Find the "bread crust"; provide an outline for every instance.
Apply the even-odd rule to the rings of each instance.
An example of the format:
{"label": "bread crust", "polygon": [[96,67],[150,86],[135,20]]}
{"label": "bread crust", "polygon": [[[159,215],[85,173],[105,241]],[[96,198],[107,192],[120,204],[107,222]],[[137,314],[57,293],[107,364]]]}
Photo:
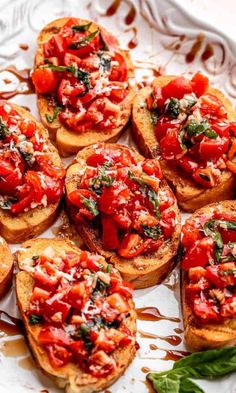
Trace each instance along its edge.
{"label": "bread crust", "polygon": [[[222,200],[233,199],[236,193],[236,176],[228,170],[223,171],[220,180],[215,187],[208,189],[199,186],[182,170],[178,168],[172,163],[164,159],[160,159],[160,163],[164,176],[174,191],[179,205],[184,211],[193,212],[197,209],[211,202],[218,202]],[[133,101],[132,118],[132,129],[133,137],[142,154],[148,157],[156,157],[160,155],[160,151],[158,142],[155,136],[154,127],[151,121],[151,116],[146,106],[146,99],[150,94],[152,90],[149,86],[140,90]],[[236,112],[231,102],[224,95],[221,91],[210,86],[207,93],[215,95],[223,102],[227,109],[228,113],[228,119],[235,122],[236,116]],[[153,85],[162,87],[172,80],[177,76],[160,76],[155,79]]]}
{"label": "bread crust", "polygon": [[[80,150],[89,145],[102,142],[116,142],[128,124],[131,112],[132,103],[135,93],[135,87],[130,87],[129,92],[125,99],[119,104],[120,108],[120,115],[116,129],[102,130],[92,129],[82,133],[78,133],[74,132],[63,125],[58,118],[51,124],[47,121],[46,114],[53,115],[54,108],[50,101],[50,99],[43,95],[38,94],[38,107],[42,123],[49,131],[51,139],[56,141],[57,146],[61,156],[65,157],[76,153]],[[56,20],[55,20],[45,26],[40,33],[38,39],[38,47],[35,59],[35,67],[43,62],[43,43],[48,41],[57,31],[58,33],[60,29],[70,18],[61,18]],[[128,51],[119,49],[119,52],[124,56],[128,70],[128,78],[134,78],[134,68]],[[91,31],[94,31],[99,26],[100,30],[108,33],[106,29],[93,22],[91,26]],[[80,19],[81,24],[85,24],[89,22],[88,20]]]}
{"label": "bread crust", "polygon": [[[210,349],[236,345],[236,319],[228,318],[223,323],[219,324],[210,323],[202,324],[198,321],[194,314],[192,309],[188,303],[186,291],[187,277],[187,272],[181,271],[181,287],[182,309],[184,329],[184,336],[187,345],[191,351],[200,351]],[[191,216],[190,220],[193,221],[198,217],[205,213],[214,212],[214,211],[233,214],[236,215],[236,201],[224,201],[220,203],[213,203],[198,210]]]}
{"label": "bread crust", "polygon": [[[32,237],[37,236],[51,226],[59,214],[60,206],[60,201],[56,202],[58,203],[50,204],[46,207],[41,206],[31,209],[27,212],[24,212],[17,215],[13,215],[6,210],[0,209],[0,235],[6,239],[8,243],[20,243]],[[52,144],[49,140],[48,133],[42,125],[41,123],[37,122],[35,118],[25,109],[15,104],[11,103],[12,108],[14,109],[25,118],[27,118],[35,122],[37,129],[39,129],[43,136],[43,138],[47,140],[48,146],[47,153],[52,153],[53,161],[56,166],[61,165],[61,160],[56,148]]]}
{"label": "bread crust", "polygon": [[[174,263],[179,244],[181,227],[180,224],[180,213],[176,203],[173,207],[168,208],[174,210],[176,214],[177,224],[170,240],[165,242],[154,254],[141,255],[131,259],[126,259],[119,256],[115,252],[103,250],[100,231],[89,223],[76,225],[76,228],[84,242],[91,251],[97,252],[110,261],[121,274],[124,280],[132,282],[134,288],[137,289],[149,287],[158,283],[160,283],[172,268]],[[97,144],[84,149],[80,152],[77,155],[74,162],[67,170],[66,179],[66,193],[69,193],[75,189],[76,189],[78,180],[78,171],[86,165],[86,159],[95,151]],[[118,144],[103,144],[110,150],[126,150],[128,147]],[[134,149],[130,149],[134,155],[137,161],[141,161],[145,159]],[[164,179],[161,183],[161,187],[168,188],[167,184]]]}
{"label": "bread crust", "polygon": [[0,299],[2,299],[6,293],[7,293],[10,288],[12,283],[13,273],[13,269],[14,265],[13,260],[13,256],[5,240],[1,237],[0,238]]}
{"label": "bread crust", "polygon": [[34,255],[39,255],[43,250],[49,246],[58,252],[67,251],[72,251],[80,255],[81,250],[68,240],[56,238],[54,239],[32,239],[22,244],[21,248],[17,253],[17,259],[18,265],[21,271],[17,274],[16,281],[16,288],[17,302],[24,324],[26,333],[26,337],[32,352],[37,362],[44,372],[49,375],[60,388],[65,388],[66,393],[90,393],[97,392],[106,388],[116,381],[123,373],[135,356],[136,352],[135,345],[136,321],[136,315],[133,300],[129,300],[129,304],[131,308],[130,315],[123,323],[129,328],[134,335],[133,341],[127,347],[119,348],[115,351],[118,367],[111,373],[105,377],[97,379],[90,375],[86,374],[74,364],[71,363],[58,369],[52,368],[48,361],[47,355],[44,349],[37,344],[37,337],[40,329],[40,325],[29,325],[28,320],[25,314],[28,307],[32,290],[34,284],[34,280],[30,274],[24,270],[26,266],[24,262],[27,258],[31,258]]}

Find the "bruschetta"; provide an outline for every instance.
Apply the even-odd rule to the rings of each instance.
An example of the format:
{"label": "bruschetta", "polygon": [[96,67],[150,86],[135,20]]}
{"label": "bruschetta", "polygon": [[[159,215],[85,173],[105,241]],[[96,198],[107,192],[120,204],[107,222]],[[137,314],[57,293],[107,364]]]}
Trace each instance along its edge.
{"label": "bruschetta", "polygon": [[48,133],[41,124],[37,122],[33,116],[26,110],[15,104],[0,99],[0,234],[10,243],[19,243],[27,239],[40,234],[49,227],[56,218],[59,208],[59,204],[63,190],[65,172],[56,148],[51,143],[48,138]]}
{"label": "bruschetta", "polygon": [[132,117],[133,125],[133,136],[141,152],[148,157],[161,156],[160,163],[164,176],[174,190],[179,205],[183,210],[191,212],[209,203],[233,198],[236,192],[236,167],[235,158],[236,144],[234,140],[236,129],[234,122],[236,118],[236,112],[230,101],[217,89],[210,86],[208,78],[197,72],[191,80],[184,77],[162,76],[155,79],[153,86],[141,89],[134,100]]}
{"label": "bruschetta", "polygon": [[10,287],[12,283],[13,273],[13,256],[5,240],[1,237],[0,238],[0,300],[6,294]]}
{"label": "bruschetta", "polygon": [[182,307],[186,342],[191,350],[198,351],[213,348],[236,345],[236,201],[222,201],[224,202],[210,204],[198,210],[187,220],[182,229],[182,238],[183,254],[181,262],[182,282]]}
{"label": "bruschetta", "polygon": [[77,153],[80,149],[94,143],[112,141],[116,141],[124,129],[130,117],[132,100],[134,96],[134,89],[131,85],[134,75],[134,69],[128,51],[121,50],[118,40],[104,28],[90,21],[77,18],[62,18],[51,22],[43,28],[38,37],[38,47],[35,59],[35,66],[32,77],[38,96],[38,107],[43,124],[48,128],[51,136],[56,142],[61,155],[66,156]]}
{"label": "bruschetta", "polygon": [[16,290],[18,306],[22,317],[30,348],[39,365],[45,373],[52,377],[58,386],[65,389],[69,393],[90,393],[100,391],[111,385],[124,371],[135,356],[136,350],[135,338],[136,332],[136,316],[133,303],[131,286],[122,281],[119,273],[100,256],[79,249],[70,241],[63,239],[38,239],[26,241],[16,255],[20,271],[16,278]]}
{"label": "bruschetta", "polygon": [[68,211],[80,235],[89,249],[97,252],[109,260],[118,270],[126,281],[132,282],[134,288],[143,288],[159,283],[170,270],[173,265],[174,259],[178,249],[180,233],[180,215],[174,195],[162,176],[161,170],[157,159],[145,159],[133,149],[117,144],[96,144],[82,150],[78,153],[74,162],[68,169],[66,175],[66,198]]}

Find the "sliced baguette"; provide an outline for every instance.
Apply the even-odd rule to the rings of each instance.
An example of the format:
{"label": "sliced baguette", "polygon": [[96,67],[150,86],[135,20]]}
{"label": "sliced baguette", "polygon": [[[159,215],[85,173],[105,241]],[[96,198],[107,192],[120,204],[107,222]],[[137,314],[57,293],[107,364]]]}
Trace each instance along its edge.
{"label": "sliced baguette", "polygon": [[[57,203],[51,204],[46,207],[42,206],[37,207],[26,212],[21,213],[17,215],[13,215],[6,210],[0,209],[0,234],[10,243],[21,243],[21,242],[38,235],[52,225],[58,215],[60,208],[60,200]],[[47,153],[52,153],[55,166],[61,165],[61,160],[57,150],[48,139],[48,133],[45,129],[28,111],[21,107],[12,103],[11,106],[21,115],[25,118],[28,118],[36,122],[37,127],[41,132],[44,138],[48,140],[48,148]]]}
{"label": "sliced baguette", "polygon": [[[161,282],[168,273],[172,267],[174,262],[174,258],[177,252],[180,236],[180,215],[176,202],[172,207],[168,208],[174,210],[176,214],[177,225],[170,240],[164,242],[162,246],[153,254],[142,255],[131,259],[126,259],[119,256],[114,252],[104,250],[102,246],[101,235],[99,229],[89,224],[81,224],[76,227],[80,235],[87,246],[91,250],[99,253],[109,260],[121,274],[124,280],[131,282],[136,289],[149,287]],[[68,168],[66,176],[66,192],[69,193],[76,189],[79,179],[79,172],[85,167],[87,158],[96,151],[97,144],[84,149],[77,154],[74,163]],[[126,150],[128,147],[118,144],[104,144],[111,150]],[[133,154],[137,162],[145,159],[134,149],[128,148]],[[164,188],[169,187],[164,179],[159,187]]]}
{"label": "sliced baguette", "polygon": [[[132,101],[134,97],[135,93],[134,87],[130,87],[129,92],[125,99],[119,104],[120,108],[120,116],[117,122],[117,127],[109,130],[102,130],[92,129],[82,133],[76,133],[65,127],[58,118],[52,123],[47,122],[46,114],[53,114],[55,107],[49,97],[38,94],[38,107],[42,122],[49,131],[51,139],[56,141],[57,146],[61,156],[68,156],[76,153],[83,148],[94,143],[105,142],[113,142],[117,141],[119,137],[124,130],[130,118]],[[46,25],[40,33],[38,39],[38,47],[35,59],[35,66],[42,64],[44,58],[43,53],[43,43],[47,42],[52,36],[53,34],[58,33],[61,27],[65,25],[69,18],[60,18]],[[128,78],[134,78],[134,68],[128,51],[119,49],[119,51],[125,58],[128,70]],[[102,27],[94,23],[90,26],[91,32],[96,30],[98,26],[99,26],[101,32],[108,34],[108,32]],[[79,19],[81,24],[86,24],[90,21]],[[119,46],[115,49],[118,50]],[[119,44],[117,40],[117,45]]]}
{"label": "sliced baguette", "polygon": [[[175,193],[179,205],[184,211],[193,212],[197,209],[209,203],[223,200],[232,199],[236,193],[236,176],[227,170],[223,171],[220,180],[215,187],[208,189],[199,186],[182,170],[178,168],[173,164],[166,160],[160,159],[161,168],[165,177]],[[152,90],[149,86],[140,90],[133,101],[132,122],[133,137],[142,154],[148,157],[157,157],[160,153],[158,142],[155,135],[154,128],[151,121],[151,115],[146,105],[146,100]],[[228,118],[231,122],[236,120],[236,112],[231,102],[224,95],[221,91],[210,86],[207,93],[217,96],[223,103],[227,109],[228,113]],[[164,86],[176,76],[159,76],[154,81],[154,86]]]}
{"label": "sliced baguette", "polygon": [[13,275],[13,266],[14,268],[13,260],[13,256],[5,240],[1,237],[0,238],[0,299],[2,299],[9,289],[11,287]]}
{"label": "sliced baguette", "polygon": [[[106,388],[122,375],[124,371],[135,356],[136,352],[135,345],[135,339],[128,345],[115,351],[118,367],[106,377],[97,378],[85,373],[78,367],[74,364],[70,363],[67,365],[56,370],[49,364],[48,357],[44,349],[38,345],[37,338],[40,329],[40,325],[29,325],[28,320],[25,313],[28,309],[31,295],[34,283],[32,276],[25,270],[29,264],[32,257],[36,255],[40,255],[48,246],[52,247],[59,254],[64,251],[71,251],[80,254],[81,250],[68,240],[56,238],[54,239],[41,239],[39,238],[30,240],[22,244],[21,248],[17,253],[17,260],[20,271],[17,275],[16,280],[16,288],[17,302],[24,324],[28,342],[31,350],[37,362],[44,372],[49,375],[60,388],[65,388],[66,393],[90,393],[99,391]],[[135,336],[136,330],[136,317],[133,300],[128,300],[131,308],[130,315],[123,323]]]}
{"label": "sliced baguette", "polygon": [[[207,349],[211,349],[220,347],[236,345],[236,318],[228,318],[221,324],[207,323],[202,325],[196,318],[189,304],[186,292],[187,272],[181,271],[181,284],[182,306],[184,329],[184,334],[186,342],[190,350],[195,351],[199,351]],[[198,210],[191,216],[190,220],[195,221],[197,217],[199,217],[204,214],[214,213],[214,211],[232,214],[236,218],[236,201],[222,201],[224,202],[210,204]]]}

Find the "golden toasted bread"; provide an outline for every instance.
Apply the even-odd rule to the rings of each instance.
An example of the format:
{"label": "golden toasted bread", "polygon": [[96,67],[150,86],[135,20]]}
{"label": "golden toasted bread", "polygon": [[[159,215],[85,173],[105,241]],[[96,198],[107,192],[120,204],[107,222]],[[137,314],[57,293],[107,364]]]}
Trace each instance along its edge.
{"label": "golden toasted bread", "polygon": [[10,287],[12,283],[13,273],[13,256],[7,244],[4,239],[0,236],[0,299],[6,294]]}
{"label": "golden toasted bread", "polygon": [[[21,242],[38,235],[47,229],[55,220],[59,212],[59,206],[60,200],[56,203],[45,206],[39,206],[26,212],[21,213],[17,215],[12,215],[8,210],[0,209],[0,234],[10,243],[21,243]],[[52,153],[53,161],[56,166],[61,165],[61,160],[57,150],[48,139],[48,134],[44,127],[25,109],[12,103],[11,106],[20,114],[25,118],[29,118],[35,122],[37,127],[41,132],[43,136],[48,142],[48,148],[47,153]]]}
{"label": "golden toasted bread", "polygon": [[[177,224],[172,236],[169,240],[164,242],[156,252],[152,254],[142,255],[136,257],[132,259],[127,259],[120,257],[117,253],[104,250],[102,244],[101,235],[99,229],[89,224],[79,224],[76,226],[79,233],[85,243],[90,250],[97,252],[110,261],[121,274],[124,280],[132,282],[134,288],[145,288],[161,282],[168,273],[172,267],[174,262],[174,258],[177,252],[180,236],[180,214],[176,203],[168,209],[175,211]],[[81,169],[85,167],[87,158],[96,151],[97,144],[84,149],[77,154],[74,163],[68,168],[66,176],[66,192],[69,193],[74,190],[75,190],[79,181]],[[126,150],[128,147],[118,144],[105,144],[104,146],[111,150]],[[145,159],[134,149],[132,149],[128,148],[133,154],[136,162],[142,161]],[[159,186],[164,189],[169,188],[164,179]]]}
{"label": "golden toasted bread", "polygon": [[[231,318],[225,319],[224,323],[201,323],[194,314],[192,309],[189,304],[186,292],[187,272],[181,271],[181,284],[182,306],[184,329],[184,334],[186,342],[190,350],[197,351],[227,346],[231,346],[236,345],[236,318]],[[206,214],[213,214],[213,212],[220,212],[236,216],[236,201],[222,201],[224,202],[210,204],[198,210],[190,217],[189,221],[194,221],[205,213]]]}
{"label": "golden toasted bread", "polygon": [[[83,148],[94,143],[105,142],[113,142],[117,141],[119,137],[124,130],[130,118],[132,101],[135,94],[135,90],[133,87],[129,87],[129,92],[125,99],[119,104],[120,108],[120,114],[117,123],[117,127],[109,130],[91,129],[81,133],[74,132],[61,123],[58,117],[52,124],[48,122],[46,114],[52,115],[54,111],[55,107],[52,101],[49,97],[38,94],[38,107],[43,125],[48,128],[51,138],[55,140],[61,156],[68,156],[76,153]],[[52,36],[54,34],[60,31],[60,28],[71,18],[60,18],[46,25],[40,33],[38,39],[38,47],[35,59],[35,66],[42,64],[44,58],[43,53],[43,43],[47,42]],[[134,78],[134,68],[128,51],[119,49],[120,52],[125,59],[128,71],[128,78]],[[91,32],[95,31],[99,27],[101,32],[108,33],[104,28],[94,23],[93,22],[90,28]],[[87,20],[79,19],[81,24],[86,24],[90,22]]]}
{"label": "golden toasted bread", "polygon": [[[168,182],[173,189],[179,205],[184,211],[193,212],[197,209],[209,203],[233,198],[236,193],[236,176],[228,170],[223,171],[219,182],[213,188],[207,189],[197,185],[192,179],[174,164],[161,158],[160,162],[163,173]],[[160,154],[159,145],[154,131],[154,127],[151,121],[151,115],[146,105],[146,100],[153,89],[149,87],[145,87],[139,91],[133,102],[132,117],[132,126],[134,139],[142,154],[148,157],[156,157]],[[221,91],[210,86],[207,93],[212,94],[219,98],[225,106],[228,112],[228,121],[235,121],[236,117],[236,112],[231,102],[224,95]],[[160,76],[155,79],[153,85],[162,87],[172,80],[176,78],[175,76]]]}
{"label": "golden toasted bread", "polygon": [[102,390],[109,386],[122,375],[124,371],[135,356],[136,351],[135,347],[136,317],[133,300],[129,300],[129,304],[131,308],[129,317],[124,320],[123,324],[134,334],[134,338],[132,342],[124,347],[115,350],[115,355],[117,362],[117,368],[105,377],[96,378],[91,375],[86,373],[73,363],[70,363],[65,366],[56,369],[51,366],[48,360],[48,357],[43,347],[38,345],[37,339],[40,328],[40,324],[34,325],[30,325],[26,316],[32,291],[34,284],[34,280],[30,273],[26,272],[27,267],[31,266],[33,256],[40,255],[48,246],[52,247],[54,251],[60,255],[64,251],[73,251],[79,255],[82,251],[68,240],[56,238],[54,239],[42,239],[38,238],[23,243],[21,248],[17,254],[18,265],[21,270],[17,275],[16,280],[16,286],[17,302],[24,324],[28,343],[35,358],[39,365],[45,373],[49,375],[60,388],[65,388],[66,393],[90,393]]}

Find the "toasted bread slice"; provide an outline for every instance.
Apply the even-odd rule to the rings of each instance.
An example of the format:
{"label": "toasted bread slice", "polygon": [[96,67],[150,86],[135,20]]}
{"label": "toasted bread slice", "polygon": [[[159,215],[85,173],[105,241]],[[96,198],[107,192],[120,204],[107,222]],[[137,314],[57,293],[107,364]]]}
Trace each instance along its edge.
{"label": "toasted bread slice", "polygon": [[7,244],[4,239],[0,236],[0,299],[6,294],[10,287],[12,283],[13,273],[13,265],[14,267],[13,260],[13,256]]}
{"label": "toasted bread slice", "polygon": [[[115,355],[117,360],[117,368],[106,377],[96,378],[86,373],[74,364],[70,363],[57,369],[53,368],[48,361],[48,357],[44,349],[38,345],[37,338],[40,329],[40,325],[29,325],[28,320],[25,313],[28,308],[31,295],[34,283],[32,276],[25,270],[32,260],[31,258],[36,255],[40,255],[48,246],[52,247],[59,254],[64,251],[72,251],[80,255],[81,251],[71,242],[67,240],[57,238],[53,239],[40,239],[38,238],[25,242],[17,254],[18,265],[21,270],[17,275],[16,280],[16,286],[17,302],[24,324],[29,345],[34,356],[39,365],[45,373],[49,375],[60,388],[65,388],[67,393],[90,393],[99,391],[109,386],[118,378],[122,375],[124,371],[135,356],[136,351],[135,346],[135,337],[132,342],[128,345],[115,351]],[[130,315],[123,323],[135,335],[136,331],[136,316],[134,308],[134,304],[131,299],[129,302],[131,308]]]}
{"label": "toasted bread slice", "polygon": [[[181,271],[181,284],[182,306],[184,329],[184,334],[187,345],[193,351],[199,351],[207,349],[211,349],[220,347],[236,345],[236,318],[229,318],[224,321],[225,322],[220,324],[212,323],[207,323],[201,324],[195,316],[192,309],[189,304],[186,292],[187,272]],[[224,202],[210,204],[198,210],[189,219],[195,221],[197,217],[199,217],[205,213],[221,212],[231,214],[235,217],[236,215],[236,201],[222,201]]]}
{"label": "toasted bread slice", "polygon": [[[17,215],[13,215],[7,210],[0,209],[0,234],[10,243],[21,243],[21,242],[38,235],[52,225],[59,213],[60,201],[56,202],[58,203],[50,204],[47,207],[41,206],[35,208]],[[25,118],[27,117],[35,122],[37,127],[42,133],[43,137],[48,140],[48,152],[52,153],[55,166],[61,165],[61,160],[57,150],[48,139],[48,133],[45,129],[28,111],[21,107],[12,103],[11,106],[20,114]]]}
{"label": "toasted bread slice", "polygon": [[[103,130],[91,129],[81,133],[74,132],[61,123],[58,118],[51,124],[47,121],[46,114],[52,115],[55,108],[49,97],[38,94],[38,107],[43,125],[48,128],[51,138],[56,141],[57,146],[61,156],[68,156],[76,153],[83,148],[94,143],[105,142],[113,142],[117,141],[119,137],[124,130],[130,118],[132,101],[134,97],[135,93],[134,87],[130,87],[129,92],[125,99],[119,104],[120,108],[120,115],[117,121],[117,127],[109,130]],[[40,33],[38,39],[38,47],[35,59],[35,66],[42,64],[44,58],[43,53],[43,43],[47,42],[55,33],[59,32],[60,28],[65,25],[69,18],[60,18],[46,25]],[[119,49],[119,45],[116,49],[120,52],[125,59],[128,71],[128,78],[134,78],[134,68],[128,51]],[[101,32],[108,33],[103,27],[93,23],[90,28],[91,32],[96,30],[98,26],[99,26]],[[82,25],[90,22],[87,20],[79,19]]]}
{"label": "toasted bread slice", "polygon": [[[158,250],[154,254],[141,255],[131,259],[126,259],[119,256],[114,252],[104,250],[102,246],[101,234],[99,229],[89,224],[90,223],[77,225],[77,229],[80,235],[89,249],[102,255],[110,261],[121,274],[124,280],[131,282],[136,289],[141,288],[145,288],[161,282],[168,273],[172,267],[174,262],[174,258],[177,252],[180,236],[180,214],[176,203],[169,208],[175,211],[176,215],[177,225],[170,240],[164,242]],[[85,167],[87,158],[96,151],[97,144],[84,149],[77,154],[74,163],[68,168],[66,176],[66,192],[69,193],[76,189],[79,179],[81,169]],[[118,144],[104,144],[110,150],[126,150],[128,147]],[[135,150],[135,149],[131,149],[137,162],[145,159]],[[160,187],[164,189],[169,187],[164,179],[161,183]]]}
{"label": "toasted bread slice", "polygon": [[[236,193],[236,178],[234,174],[227,170],[223,171],[220,181],[213,188],[207,189],[200,186],[184,173],[184,171],[178,168],[173,164],[166,160],[160,159],[161,168],[165,177],[175,193],[179,205],[184,211],[193,212],[197,209],[209,203],[223,200],[232,199]],[[151,115],[146,105],[146,100],[152,90],[150,87],[145,87],[139,91],[133,102],[132,119],[133,137],[142,154],[148,157],[157,157],[160,153],[158,142],[154,130],[151,120]],[[221,91],[210,86],[207,93],[214,95],[220,99],[228,110],[228,118],[231,122],[236,120],[236,112],[231,102],[224,95]],[[159,76],[154,81],[154,86],[158,86],[162,87],[172,80],[176,78],[175,76]]]}

